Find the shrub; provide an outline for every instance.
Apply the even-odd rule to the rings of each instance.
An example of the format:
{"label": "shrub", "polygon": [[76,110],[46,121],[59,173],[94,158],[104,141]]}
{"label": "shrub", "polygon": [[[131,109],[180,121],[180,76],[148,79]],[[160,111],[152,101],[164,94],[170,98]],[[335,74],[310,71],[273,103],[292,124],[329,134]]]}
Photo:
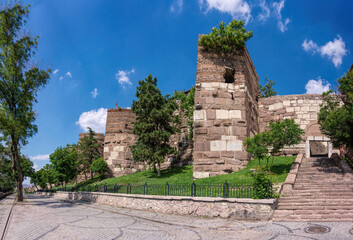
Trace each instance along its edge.
{"label": "shrub", "polygon": [[253,35],[253,31],[246,31],[243,21],[238,21],[234,19],[226,26],[224,22],[220,22],[218,27],[213,27],[211,33],[201,36],[199,41],[199,45],[203,47],[205,51],[215,52],[221,54],[228,54],[232,53],[236,50],[243,49],[246,41],[250,39]]}
{"label": "shrub", "polygon": [[91,166],[92,173],[93,172],[98,173],[102,176],[100,177],[104,177],[104,175],[108,169],[108,167],[107,162],[102,159],[104,158],[99,158],[94,161],[93,162]]}

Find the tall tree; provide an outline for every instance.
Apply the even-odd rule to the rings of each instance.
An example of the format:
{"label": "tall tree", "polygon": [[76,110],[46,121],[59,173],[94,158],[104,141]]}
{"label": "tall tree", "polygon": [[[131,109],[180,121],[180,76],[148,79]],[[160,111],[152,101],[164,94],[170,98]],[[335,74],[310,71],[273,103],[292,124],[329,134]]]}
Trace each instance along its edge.
{"label": "tall tree", "polygon": [[34,38],[26,34],[22,34],[22,30],[26,22],[29,12],[28,8],[14,3],[13,7],[6,7],[0,10],[0,132],[9,139],[10,144],[13,175],[17,188],[17,201],[23,201],[23,186],[22,188],[23,176],[19,147],[27,143],[29,137],[32,137],[37,131],[37,127],[34,123],[35,119],[35,113],[33,109],[33,104],[36,100],[37,92],[39,88],[45,86],[49,78],[49,74],[50,70],[42,70],[35,66],[30,66],[30,63],[33,59],[35,47],[37,46],[37,37]]}
{"label": "tall tree", "polygon": [[50,162],[51,162],[56,173],[56,177],[58,182],[66,184],[67,183],[75,178],[77,174],[77,168],[78,166],[76,146],[74,145],[68,145],[65,147],[58,147],[50,156]]}
{"label": "tall tree", "polygon": [[158,176],[160,176],[160,165],[164,160],[165,157],[169,154],[175,153],[175,149],[169,145],[169,139],[172,134],[176,133],[177,129],[174,124],[176,120],[173,116],[173,112],[178,108],[175,100],[167,95],[163,96],[157,85],[157,78],[153,78],[151,74],[144,80],[140,80],[137,89],[136,96],[138,100],[133,102],[132,107],[132,111],[136,114],[137,118],[132,132],[138,136],[136,143],[131,147],[134,161],[139,161],[146,162],[155,169],[158,168]]}
{"label": "tall tree", "polygon": [[13,175],[17,188],[17,201],[23,201],[23,189],[22,185],[23,179],[23,174],[21,166],[21,160],[19,148],[27,143],[28,138],[34,135],[37,131],[37,127],[34,123],[35,117],[35,113],[33,110],[33,104],[36,100],[37,92],[40,87],[44,86],[49,78],[49,71],[42,70],[35,66],[29,66],[35,52],[34,49],[37,45],[37,37],[34,38],[26,34],[21,34],[23,28],[29,13],[28,7],[16,4],[12,7],[6,7],[0,10],[0,132],[9,139],[10,144]]}
{"label": "tall tree", "polygon": [[99,149],[101,145],[95,136],[96,135],[94,131],[90,128],[88,127],[89,134],[81,139],[78,145],[78,154],[80,169],[80,171],[84,173],[85,174],[85,178],[87,181],[87,173],[90,173],[91,179],[93,178],[93,173],[91,170],[91,166],[93,162],[101,156]]}

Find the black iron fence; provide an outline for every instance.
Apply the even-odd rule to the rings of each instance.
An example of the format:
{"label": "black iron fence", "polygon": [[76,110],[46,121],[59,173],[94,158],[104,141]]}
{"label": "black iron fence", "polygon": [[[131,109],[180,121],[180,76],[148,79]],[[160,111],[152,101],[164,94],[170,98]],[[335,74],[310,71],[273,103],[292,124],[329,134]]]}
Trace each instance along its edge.
{"label": "black iron fence", "polygon": [[[226,182],[223,184],[197,184],[194,182],[191,184],[153,184],[133,185],[129,184],[125,185],[120,184],[110,185],[100,185],[90,186],[92,185],[77,187],[65,187],[53,189],[41,190],[37,192],[47,192],[66,191],[75,192],[79,191],[94,192],[119,193],[129,194],[152,195],[177,196],[207,197],[239,198],[253,198],[256,193],[256,186],[249,184],[230,184]],[[267,198],[272,198],[273,194],[272,189],[272,184],[270,183],[267,188]]]}

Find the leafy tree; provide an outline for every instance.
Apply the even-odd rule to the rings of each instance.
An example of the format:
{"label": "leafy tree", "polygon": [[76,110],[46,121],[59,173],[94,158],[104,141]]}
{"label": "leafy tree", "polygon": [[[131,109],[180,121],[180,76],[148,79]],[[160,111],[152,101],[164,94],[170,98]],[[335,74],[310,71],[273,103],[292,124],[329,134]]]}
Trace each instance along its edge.
{"label": "leafy tree", "polygon": [[28,139],[34,135],[37,131],[37,127],[34,123],[35,119],[35,113],[33,109],[33,103],[36,102],[36,98],[39,88],[45,86],[49,77],[49,70],[42,70],[35,66],[30,67],[30,61],[32,61],[35,53],[34,49],[37,45],[37,39],[26,34],[22,34],[22,29],[26,22],[29,12],[28,7],[24,7],[15,3],[13,7],[5,7],[0,10],[0,130],[1,134],[9,139],[10,145],[10,153],[12,164],[13,176],[17,186],[17,201],[23,201],[23,189],[22,185],[23,179],[23,172],[21,167],[20,146],[26,144]]}
{"label": "leafy tree", "polygon": [[91,167],[91,171],[95,173],[99,173],[101,177],[102,178],[103,178],[108,169],[108,165],[106,161],[102,158],[99,158],[97,159],[93,162]]}
{"label": "leafy tree", "polygon": [[78,145],[78,156],[80,168],[82,168],[79,170],[85,174],[85,178],[87,181],[87,173],[90,173],[91,177],[92,180],[93,177],[93,173],[91,170],[91,166],[94,160],[98,159],[101,155],[99,151],[100,145],[98,142],[97,138],[95,138],[95,133],[92,129],[88,127],[89,134],[81,139]]}
{"label": "leafy tree", "polygon": [[28,158],[23,155],[20,156],[21,161],[21,165],[23,173],[23,176],[26,177],[32,177],[32,176],[35,171],[33,167],[33,162]]}
{"label": "leafy tree", "polygon": [[[294,122],[294,119],[286,119],[283,121],[269,122],[269,130],[255,135],[254,137],[246,139],[245,144],[247,147],[247,152],[253,155],[253,157],[258,159],[260,166],[262,158],[267,160],[266,168],[270,170],[274,160],[274,156],[280,152],[285,146],[291,146],[300,143],[301,137],[305,132]],[[272,157],[272,162],[270,165],[270,157]]]}
{"label": "leafy tree", "polygon": [[134,161],[138,161],[145,162],[151,166],[156,170],[156,164],[158,169],[158,176],[160,176],[160,165],[168,154],[176,153],[176,150],[169,145],[169,140],[171,135],[177,132],[177,128],[174,126],[177,120],[173,115],[174,111],[178,108],[175,100],[167,95],[163,96],[157,85],[157,78],[153,78],[151,74],[144,80],[140,80],[137,89],[136,96],[138,100],[133,102],[132,107],[132,111],[136,114],[137,118],[132,132],[138,136],[136,143],[131,148]]}
{"label": "leafy tree", "polygon": [[46,164],[43,168],[41,174],[41,182],[42,184],[45,183],[45,187],[43,188],[47,188],[49,185],[49,188],[58,181],[57,178],[57,172],[55,170],[53,165],[51,164]]}
{"label": "leafy tree", "polygon": [[338,148],[344,146],[348,148],[353,149],[353,70],[351,69],[348,73],[338,80],[339,85],[338,90],[340,95],[333,95],[333,90],[323,93],[323,102],[320,107],[320,111],[318,115],[318,121],[320,125],[322,132],[330,138],[332,143],[334,147]]}
{"label": "leafy tree", "polygon": [[56,179],[61,183],[65,183],[65,184],[74,179],[78,173],[77,169],[78,165],[77,156],[76,146],[74,145],[68,145],[65,147],[58,147],[50,156],[50,162],[51,162],[56,173]]}
{"label": "leafy tree", "polygon": [[273,87],[276,83],[276,82],[269,79],[268,80],[266,75],[265,77],[265,84],[262,86],[260,83],[259,88],[260,98],[265,98],[278,95],[277,94],[277,93],[273,88]]}
{"label": "leafy tree", "polygon": [[5,145],[3,145],[3,141],[4,139],[0,137],[0,193],[2,189],[3,190],[11,190],[14,188],[15,184],[12,175],[11,160],[9,148]]}
{"label": "leafy tree", "polygon": [[188,137],[192,142],[193,138],[193,119],[194,107],[195,91],[195,87],[192,87],[188,93],[186,94],[182,91],[175,91],[173,95],[173,98],[181,101],[181,109],[187,118],[187,124],[189,128],[189,133]]}
{"label": "leafy tree", "polygon": [[211,33],[202,36],[199,40],[199,45],[202,46],[205,51],[215,52],[221,54],[228,54],[232,53],[237,50],[243,49],[246,41],[250,39],[253,35],[253,31],[246,31],[243,21],[238,21],[234,19],[226,26],[224,22],[220,22],[218,28],[213,26]]}

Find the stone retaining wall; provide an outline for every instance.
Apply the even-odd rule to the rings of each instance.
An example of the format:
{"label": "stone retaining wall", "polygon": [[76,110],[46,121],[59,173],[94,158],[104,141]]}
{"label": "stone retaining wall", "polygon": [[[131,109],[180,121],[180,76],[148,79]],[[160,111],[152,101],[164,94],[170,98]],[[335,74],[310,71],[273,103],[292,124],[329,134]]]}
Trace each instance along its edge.
{"label": "stone retaining wall", "polygon": [[250,199],[212,198],[190,197],[168,196],[135,195],[89,192],[57,192],[54,196],[55,198],[63,200],[72,200],[76,201],[80,200],[117,207],[141,210],[149,210],[162,213],[199,216],[208,217],[215,217],[228,218],[240,220],[267,220],[271,219],[277,203],[277,199],[266,199],[256,200]]}

